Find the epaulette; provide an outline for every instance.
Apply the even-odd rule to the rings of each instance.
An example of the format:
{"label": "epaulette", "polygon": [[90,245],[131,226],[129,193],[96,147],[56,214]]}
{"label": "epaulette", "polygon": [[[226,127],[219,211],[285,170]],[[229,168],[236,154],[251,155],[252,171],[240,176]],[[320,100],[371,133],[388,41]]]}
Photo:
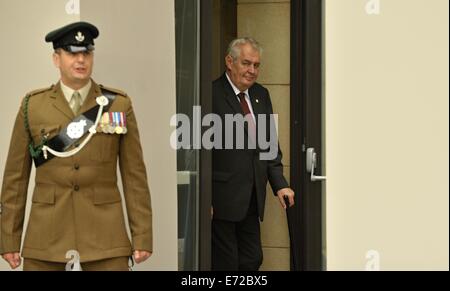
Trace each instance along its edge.
{"label": "epaulette", "polygon": [[52,90],[54,87],[54,85],[50,85],[52,86],[45,88],[32,91],[26,94],[26,96],[32,97],[33,96],[37,95],[41,93],[45,93],[44,92]]}
{"label": "epaulette", "polygon": [[109,91],[118,95],[125,96],[123,97],[128,97],[127,93],[124,92],[120,90],[108,87],[105,86],[100,84],[99,87],[102,89]]}

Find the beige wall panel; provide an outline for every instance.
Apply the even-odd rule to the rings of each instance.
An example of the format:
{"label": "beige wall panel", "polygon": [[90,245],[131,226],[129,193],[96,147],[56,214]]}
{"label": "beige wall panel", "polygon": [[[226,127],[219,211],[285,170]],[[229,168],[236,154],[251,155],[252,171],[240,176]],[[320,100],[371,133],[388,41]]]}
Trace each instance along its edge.
{"label": "beige wall panel", "polygon": [[264,84],[281,84],[288,85],[290,82],[290,3],[268,3],[246,4],[238,5],[238,37],[251,36],[260,42],[264,49],[260,76],[258,82]]}
{"label": "beige wall panel", "polygon": [[264,86],[269,90],[271,97],[274,113],[278,115],[278,124],[279,144],[281,148],[283,155],[282,161],[284,166],[290,166],[290,86],[286,85],[281,86],[277,86],[269,85],[271,86]]}
{"label": "beige wall panel", "polygon": [[[267,87],[270,92],[275,114],[279,113],[278,120],[280,145],[283,152],[284,176],[289,177],[290,151],[290,36],[290,1],[238,1],[238,37],[249,36],[255,38],[263,47],[262,63],[260,76],[258,82]],[[262,224],[262,242],[264,249],[264,255],[263,270],[289,270],[289,239],[286,213],[280,206],[278,199],[274,196],[269,186],[268,189],[266,207],[265,220]]]}
{"label": "beige wall panel", "polygon": [[268,248],[264,247],[263,250],[264,261],[259,271],[290,271],[290,248]]}
{"label": "beige wall panel", "polygon": [[[381,1],[381,15],[367,15],[365,8],[367,1],[351,0],[347,1],[327,0],[325,9],[326,73],[325,121],[326,137],[326,206],[328,270],[364,270],[367,264],[378,265],[381,270],[415,270],[448,269],[448,109],[448,0],[407,0]],[[370,250],[378,251],[379,261],[365,257]]]}
{"label": "beige wall panel", "polygon": [[285,2],[290,3],[290,0],[238,0],[238,4],[247,4],[264,3],[287,3]]}
{"label": "beige wall panel", "polygon": [[[289,248],[290,245],[288,225],[286,211],[282,209],[281,205],[277,196],[274,196],[273,192],[270,186],[268,186],[267,189],[265,216],[264,222],[261,225],[261,235],[262,243],[263,247],[276,248]],[[284,174],[289,183],[290,167],[284,167]],[[270,266],[267,263],[266,266]]]}

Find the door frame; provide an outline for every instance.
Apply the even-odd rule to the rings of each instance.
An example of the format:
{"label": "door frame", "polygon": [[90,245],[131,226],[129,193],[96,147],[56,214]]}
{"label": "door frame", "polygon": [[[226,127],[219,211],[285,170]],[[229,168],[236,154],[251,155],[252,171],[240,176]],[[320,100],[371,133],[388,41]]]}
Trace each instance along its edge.
{"label": "door frame", "polygon": [[[219,46],[215,52],[212,44],[213,40],[213,11],[214,5],[213,1],[206,1],[198,0],[200,4],[200,102],[202,110],[202,120],[205,115],[212,113],[212,93],[213,71],[212,59],[219,58],[222,60],[220,70],[220,75],[225,70],[224,55],[228,47],[229,42],[237,37],[237,0],[217,0],[220,8],[220,27]],[[211,270],[211,216],[212,194],[212,151],[203,149],[200,150],[200,174],[199,231],[199,271],[207,271]],[[202,128],[202,136],[208,128]]]}
{"label": "door frame", "polygon": [[[212,151],[201,148],[200,153],[199,182],[199,262],[199,271],[207,271],[211,270],[211,216],[212,194]],[[200,101],[202,112],[202,121],[204,116],[212,112],[212,68],[211,64],[212,54],[212,2],[199,0],[200,8],[200,87]],[[202,127],[202,137],[207,128]]]}
{"label": "door frame", "polygon": [[[322,151],[322,118],[323,70],[323,29],[323,0],[291,0],[291,174],[291,186],[296,194],[296,206],[288,211],[289,230],[291,241],[291,270],[301,271],[324,270],[324,225],[324,214],[321,182],[311,182],[310,175],[306,171],[306,148],[314,147],[320,158]],[[316,173],[322,173],[320,161]]]}

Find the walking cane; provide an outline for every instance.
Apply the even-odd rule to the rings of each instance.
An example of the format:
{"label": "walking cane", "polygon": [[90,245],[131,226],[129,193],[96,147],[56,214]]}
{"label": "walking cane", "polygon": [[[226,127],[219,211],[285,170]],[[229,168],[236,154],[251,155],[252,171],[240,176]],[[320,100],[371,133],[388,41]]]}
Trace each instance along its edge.
{"label": "walking cane", "polygon": [[294,215],[294,209],[289,207],[289,201],[287,197],[285,197],[284,199],[287,207],[286,210],[288,225],[289,234],[290,240],[290,247],[292,258],[292,270],[295,271],[299,271],[300,269],[300,265],[297,261],[299,257],[298,256],[298,248],[299,246],[297,245],[295,232],[294,225],[295,225],[293,221],[295,216]]}

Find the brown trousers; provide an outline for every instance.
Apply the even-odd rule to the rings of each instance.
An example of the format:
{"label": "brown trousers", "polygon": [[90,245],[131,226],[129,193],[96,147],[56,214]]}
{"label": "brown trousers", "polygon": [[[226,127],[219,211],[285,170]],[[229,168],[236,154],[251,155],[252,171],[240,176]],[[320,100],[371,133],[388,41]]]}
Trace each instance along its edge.
{"label": "brown trousers", "polygon": [[[91,262],[81,263],[81,267],[83,271],[129,271],[129,264],[128,266],[129,257],[117,257],[119,258],[114,258]],[[25,257],[23,268],[24,271],[65,271],[66,265],[65,263],[58,263],[42,261],[31,259],[26,259]]]}

